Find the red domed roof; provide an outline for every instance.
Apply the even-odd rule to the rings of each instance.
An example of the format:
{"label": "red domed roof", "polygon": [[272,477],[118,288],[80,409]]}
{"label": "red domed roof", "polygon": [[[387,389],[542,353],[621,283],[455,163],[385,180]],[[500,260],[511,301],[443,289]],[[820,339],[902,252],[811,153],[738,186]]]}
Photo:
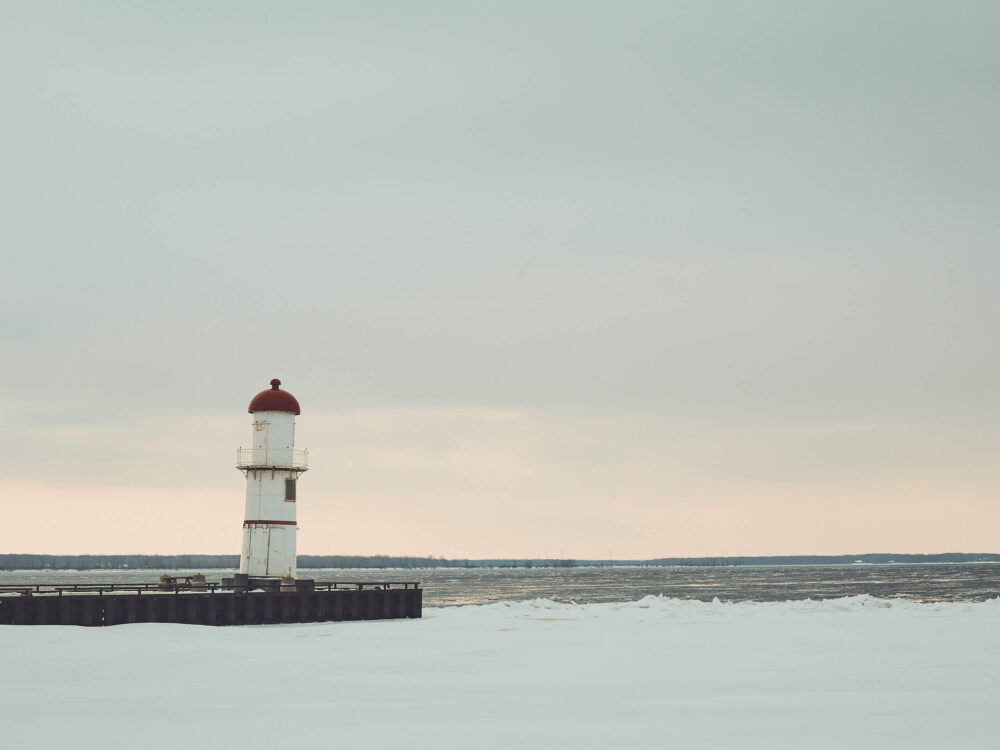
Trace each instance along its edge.
{"label": "red domed roof", "polygon": [[248,411],[252,413],[260,411],[272,411],[289,412],[297,415],[300,414],[300,408],[296,399],[289,392],[279,390],[281,381],[277,379],[270,380],[271,389],[262,391],[255,396],[250,403]]}

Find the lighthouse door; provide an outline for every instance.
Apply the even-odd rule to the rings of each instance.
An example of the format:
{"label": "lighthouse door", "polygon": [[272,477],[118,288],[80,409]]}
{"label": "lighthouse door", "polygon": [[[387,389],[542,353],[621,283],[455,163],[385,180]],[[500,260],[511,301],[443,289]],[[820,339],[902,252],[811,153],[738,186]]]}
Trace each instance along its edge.
{"label": "lighthouse door", "polygon": [[260,525],[249,526],[246,542],[247,547],[245,553],[248,563],[248,568],[247,572],[251,575],[267,575],[268,561],[268,552],[270,544],[270,528]]}

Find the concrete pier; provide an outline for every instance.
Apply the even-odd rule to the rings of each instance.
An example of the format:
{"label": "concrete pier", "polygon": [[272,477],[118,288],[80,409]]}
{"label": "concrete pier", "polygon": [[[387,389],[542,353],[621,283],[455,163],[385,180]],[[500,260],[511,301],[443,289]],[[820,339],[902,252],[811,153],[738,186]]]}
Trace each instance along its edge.
{"label": "concrete pier", "polygon": [[182,589],[166,592],[154,589],[79,591],[13,591],[7,586],[0,594],[0,625],[56,625],[105,626],[142,622],[162,622],[219,626],[234,625],[419,618],[422,611],[422,590],[417,583],[395,584],[357,584],[321,584],[311,591],[259,591],[241,592],[221,590],[197,591]]}

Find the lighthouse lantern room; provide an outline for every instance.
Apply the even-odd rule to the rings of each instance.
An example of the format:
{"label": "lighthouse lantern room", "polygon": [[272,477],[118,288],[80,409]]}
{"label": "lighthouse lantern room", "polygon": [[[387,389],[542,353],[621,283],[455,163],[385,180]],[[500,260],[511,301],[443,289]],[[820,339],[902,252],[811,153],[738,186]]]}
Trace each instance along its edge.
{"label": "lighthouse lantern room", "polygon": [[297,401],[289,392],[280,390],[281,380],[272,379],[271,388],[257,394],[250,403],[248,411],[253,415],[251,430],[251,447],[237,449],[237,467],[246,477],[246,496],[240,573],[257,578],[265,577],[294,578],[296,574],[296,518],[297,480],[308,468],[308,452],[294,448],[295,417],[301,412]]}

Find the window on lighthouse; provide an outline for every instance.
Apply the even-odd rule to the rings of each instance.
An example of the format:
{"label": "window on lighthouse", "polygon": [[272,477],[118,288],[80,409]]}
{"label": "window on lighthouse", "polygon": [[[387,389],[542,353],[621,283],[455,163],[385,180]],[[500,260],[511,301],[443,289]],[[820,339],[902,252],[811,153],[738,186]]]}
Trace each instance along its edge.
{"label": "window on lighthouse", "polygon": [[285,479],[285,502],[295,502],[296,498],[296,479]]}

